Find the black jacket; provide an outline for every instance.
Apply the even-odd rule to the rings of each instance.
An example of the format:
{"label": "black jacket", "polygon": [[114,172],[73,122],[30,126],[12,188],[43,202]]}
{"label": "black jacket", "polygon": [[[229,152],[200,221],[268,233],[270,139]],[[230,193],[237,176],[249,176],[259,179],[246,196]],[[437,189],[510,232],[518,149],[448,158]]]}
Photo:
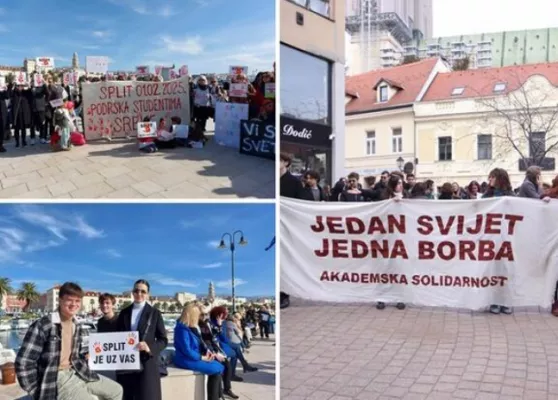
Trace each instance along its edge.
{"label": "black jacket", "polygon": [[[138,329],[140,337],[140,341],[145,341],[151,350],[151,354],[143,353],[139,356],[143,369],[139,372],[119,374],[117,380],[124,388],[124,399],[143,400],[162,400],[160,369],[160,353],[169,345],[163,318],[160,312],[148,304],[146,304],[139,321]],[[123,332],[131,331],[131,320],[133,304],[120,312],[117,323],[118,331]],[[149,324],[149,319],[152,315],[151,323]]]}
{"label": "black jacket", "polygon": [[28,128],[31,126],[32,120],[31,105],[33,101],[30,88],[22,91],[14,90],[12,94],[12,105],[13,121],[14,127]]}
{"label": "black jacket", "polygon": [[[316,201],[313,195],[311,188],[307,187],[306,187],[302,189],[302,193],[301,198],[303,200],[312,201]],[[317,187],[319,191],[319,200],[317,201],[326,201],[326,197],[325,196],[322,188],[318,185]]]}
{"label": "black jacket", "polygon": [[301,199],[303,188],[301,180],[294,176],[288,171],[280,178],[280,196],[285,197],[297,199]]}
{"label": "black jacket", "polygon": [[32,108],[34,112],[44,112],[46,111],[46,107],[47,99],[46,101],[47,92],[46,85],[43,85],[43,86],[32,89],[32,95],[33,101]]}
{"label": "black jacket", "polygon": [[0,91],[0,135],[4,136],[5,132],[8,128],[9,121],[8,114],[8,110],[6,102],[10,99],[10,94],[8,90]]}

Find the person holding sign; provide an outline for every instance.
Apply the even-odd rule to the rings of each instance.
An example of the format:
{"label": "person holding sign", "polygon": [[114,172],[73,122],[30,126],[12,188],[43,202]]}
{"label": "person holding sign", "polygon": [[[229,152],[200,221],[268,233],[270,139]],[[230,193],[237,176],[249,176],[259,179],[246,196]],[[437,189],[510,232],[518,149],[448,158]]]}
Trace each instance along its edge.
{"label": "person holding sign", "polygon": [[16,144],[16,148],[20,147],[20,142],[23,147],[27,146],[27,142],[26,138],[27,134],[27,129],[31,128],[32,118],[31,112],[32,96],[30,89],[24,84],[20,85],[18,84],[12,95],[12,100],[11,100],[13,116],[14,131]]}
{"label": "person holding sign", "polygon": [[195,371],[208,376],[207,383],[207,400],[220,400],[222,397],[222,376],[224,369],[220,359],[224,358],[221,354],[212,352],[205,344],[201,337],[199,322],[201,312],[198,305],[194,303],[189,303],[183,310],[174,330],[174,345],[176,350],[173,362],[179,368]]}
{"label": "person holding sign", "polygon": [[141,369],[137,371],[118,371],[117,380],[123,387],[124,391],[124,400],[162,400],[161,381],[159,370],[160,353],[169,345],[163,318],[160,312],[147,303],[149,297],[150,285],[146,280],[139,280],[134,283],[133,294],[134,303],[120,312],[117,323],[118,331],[125,332],[138,331]]}
{"label": "person holding sign", "polygon": [[[35,131],[39,131],[40,144],[46,144],[47,142],[46,106],[47,107],[46,97],[47,93],[46,85],[41,82],[41,79],[34,77],[34,86],[32,90],[33,104],[33,127],[31,133],[31,144],[33,144],[35,139]],[[35,85],[38,83],[42,83],[41,85]]]}
{"label": "person holding sign", "polygon": [[206,124],[208,119],[211,115],[211,92],[206,78],[203,74],[198,78],[197,85],[194,89],[194,120],[197,126],[199,126],[205,133],[206,129]]}
{"label": "person holding sign", "polygon": [[82,349],[87,349],[82,341],[84,334],[81,325],[76,322],[75,317],[81,307],[84,293],[80,286],[74,283],[66,282],[59,288],[59,311],[47,315],[34,322],[27,331],[15,362],[17,378],[20,385],[30,395],[33,400],[61,400],[92,399],[92,394],[103,400],[121,400],[123,395],[122,387],[117,383],[90,370],[87,360],[88,354],[84,353]]}

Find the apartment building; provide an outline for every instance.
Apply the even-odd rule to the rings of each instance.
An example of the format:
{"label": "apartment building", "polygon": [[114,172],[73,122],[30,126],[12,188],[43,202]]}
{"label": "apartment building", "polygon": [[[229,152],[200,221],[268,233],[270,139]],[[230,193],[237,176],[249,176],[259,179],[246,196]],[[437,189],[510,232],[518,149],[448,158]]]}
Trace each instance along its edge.
{"label": "apartment building", "polygon": [[331,182],[333,176],[338,176],[344,172],[344,134],[345,112],[344,108],[345,78],[345,2],[341,0],[281,0],[280,5],[280,61],[281,86],[280,91],[281,140],[281,151],[289,153],[294,157],[291,173],[297,174],[305,170],[316,170],[326,182]]}

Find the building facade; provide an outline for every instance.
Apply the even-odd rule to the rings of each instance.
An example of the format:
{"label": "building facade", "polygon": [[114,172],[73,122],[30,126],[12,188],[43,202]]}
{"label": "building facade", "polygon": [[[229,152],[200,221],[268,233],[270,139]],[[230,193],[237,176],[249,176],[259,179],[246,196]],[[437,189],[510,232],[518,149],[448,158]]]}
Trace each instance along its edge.
{"label": "building facade", "polygon": [[299,174],[306,170],[316,170],[326,182],[332,182],[332,177],[344,173],[344,117],[345,56],[345,2],[341,0],[280,0],[280,21],[281,32],[280,54],[281,60],[280,71],[281,85],[279,97],[281,120],[281,132],[280,141],[281,151],[291,154],[293,157],[292,174]]}

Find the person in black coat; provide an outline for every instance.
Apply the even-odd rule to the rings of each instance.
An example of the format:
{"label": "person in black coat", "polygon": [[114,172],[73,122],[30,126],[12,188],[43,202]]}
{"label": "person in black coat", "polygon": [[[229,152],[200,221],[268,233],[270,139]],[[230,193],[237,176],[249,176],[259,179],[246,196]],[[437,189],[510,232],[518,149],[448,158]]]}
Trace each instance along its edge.
{"label": "person in black coat", "polygon": [[10,128],[9,125],[8,113],[7,102],[10,98],[11,87],[5,90],[1,90],[0,93],[0,152],[7,152],[3,145],[4,139],[6,135]]}
{"label": "person in black coat", "polygon": [[46,79],[47,80],[46,93],[46,107],[45,114],[47,130],[47,140],[53,134],[55,129],[54,114],[54,108],[49,103],[54,100],[63,99],[63,88],[55,83],[53,77],[49,74]]}
{"label": "person in black coat", "polygon": [[33,110],[33,128],[31,131],[31,140],[34,141],[35,137],[35,132],[38,131],[40,140],[43,144],[47,143],[47,135],[46,112],[47,102],[46,98],[47,94],[47,88],[45,84],[41,86],[32,88],[32,92],[33,104],[32,102]]}
{"label": "person in black coat", "polygon": [[321,202],[326,201],[326,198],[322,188],[320,187],[318,183],[320,180],[319,174],[315,171],[308,171],[304,174],[305,186],[302,191],[301,199],[308,201],[317,201]]}
{"label": "person in black coat", "polygon": [[20,147],[20,140],[23,147],[27,145],[26,137],[27,129],[31,127],[32,123],[32,117],[31,106],[32,102],[31,91],[29,88],[24,89],[24,86],[18,85],[12,95],[12,106],[14,130],[15,135],[16,147]]}
{"label": "person in black coat", "polygon": [[134,285],[133,293],[134,303],[120,312],[117,323],[118,331],[122,332],[139,331],[140,362],[142,367],[141,371],[120,371],[117,375],[117,381],[122,385],[124,392],[123,400],[162,400],[160,369],[160,353],[168,346],[168,340],[162,315],[157,309],[147,304],[150,286],[146,280],[138,280]]}
{"label": "person in black coat", "polygon": [[292,158],[287,153],[280,153],[280,196],[285,197],[297,199],[301,199],[302,195],[303,186],[301,181],[290,173],[289,168],[292,162]]}

